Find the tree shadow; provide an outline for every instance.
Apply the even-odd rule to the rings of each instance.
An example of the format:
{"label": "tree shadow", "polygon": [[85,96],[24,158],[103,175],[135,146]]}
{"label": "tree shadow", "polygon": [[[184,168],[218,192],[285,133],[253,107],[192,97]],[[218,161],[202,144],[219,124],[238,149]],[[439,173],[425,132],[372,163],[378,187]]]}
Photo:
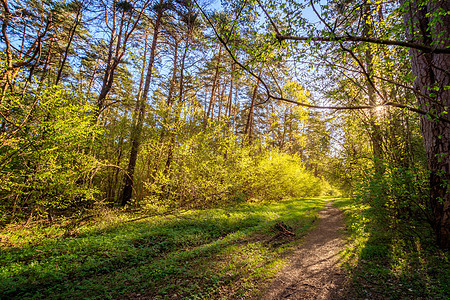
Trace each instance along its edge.
{"label": "tree shadow", "polygon": [[0,255],[1,266],[0,281],[0,299],[14,299],[63,297],[67,294],[71,297],[108,298],[116,298],[120,295],[145,294],[149,297],[158,294],[160,287],[178,293],[198,293],[204,289],[210,288],[215,289],[221,285],[227,284],[227,276],[217,271],[220,265],[225,263],[229,255],[226,251],[240,245],[255,244],[268,250],[271,246],[250,237],[257,233],[267,239],[271,237],[270,226],[287,214],[293,214],[297,217],[307,219],[318,202],[313,200],[306,200],[300,206],[291,201],[279,206],[275,205],[271,207],[246,205],[228,211],[221,209],[202,211],[152,220],[145,220],[94,230],[79,236],[50,240],[39,245],[32,245],[14,249],[5,249]]}
{"label": "tree shadow", "polygon": [[379,222],[369,210],[364,210],[357,216],[353,215],[353,226],[364,219],[365,232],[356,234],[354,229],[348,228],[347,233],[353,248],[346,249],[347,254],[344,253],[344,266],[348,273],[348,278],[342,293],[334,296],[337,299],[450,299],[450,271],[449,254],[436,248],[430,231],[425,224],[422,228],[408,229],[399,227],[395,229]]}

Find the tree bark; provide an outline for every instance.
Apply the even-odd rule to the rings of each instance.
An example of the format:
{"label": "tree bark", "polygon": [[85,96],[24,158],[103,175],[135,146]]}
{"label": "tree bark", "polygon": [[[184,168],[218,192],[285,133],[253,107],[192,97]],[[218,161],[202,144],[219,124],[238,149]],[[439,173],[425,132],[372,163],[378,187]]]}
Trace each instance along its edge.
{"label": "tree bark", "polygon": [[[172,107],[173,101],[173,96],[175,88],[178,69],[178,45],[179,43],[175,36],[174,41],[174,61],[172,73],[172,77],[170,83],[167,100],[167,105],[169,109]],[[181,86],[180,88],[180,94],[181,92]],[[164,132],[164,131],[165,130],[161,131]]]}
{"label": "tree bark", "polygon": [[220,120],[221,118],[222,112],[223,100],[224,94],[226,83],[226,82],[221,83],[223,84],[219,84],[219,86],[218,90],[221,90],[219,99],[218,104],[218,115],[217,120]]}
{"label": "tree bark", "polygon": [[221,60],[222,49],[222,45],[220,45],[219,50],[215,72],[213,80],[212,90],[211,93],[211,97],[206,115],[205,119],[205,121],[208,117],[212,119],[214,115],[214,101],[215,91],[217,84],[217,79],[218,77]]}
{"label": "tree bark", "polygon": [[[170,82],[168,101],[168,116],[166,120],[166,126],[168,125],[171,118],[173,118],[172,111],[174,100],[173,94],[174,92],[176,81],[176,77],[178,69],[178,42],[176,42],[174,52],[174,63],[171,84]],[[175,143],[175,131],[174,133],[171,127],[168,131],[170,138],[168,143],[167,156],[166,162],[163,171],[163,175],[168,175],[173,158],[173,150]],[[183,83],[184,77],[183,72],[187,50],[189,46],[189,42],[187,40],[185,47],[184,53],[181,61],[179,94],[178,97],[180,103],[182,98],[183,92]],[[163,125],[161,135],[161,143],[163,143],[163,139],[166,130]],[[164,194],[166,192],[166,186],[165,183],[162,189]],[[175,116],[175,119],[173,123],[176,123],[178,118]],[[175,110],[179,110],[178,109],[178,105],[175,105]],[[156,163],[155,174],[158,166]],[[178,115],[176,111],[174,115]]]}
{"label": "tree bark", "polygon": [[226,111],[228,118],[231,118],[232,106],[233,87],[234,79],[234,63],[231,63],[230,83],[229,95],[228,98],[227,107]]}
{"label": "tree bark", "polygon": [[[94,116],[95,120],[93,121],[97,122],[105,105],[105,100],[112,88],[114,81],[115,72],[125,53],[128,41],[131,35],[134,31],[139,23],[140,20],[144,13],[144,11],[149,4],[150,0],[144,2],[138,15],[130,29],[129,26],[131,23],[131,19],[127,20],[129,24],[125,25],[125,15],[124,11],[120,20],[119,32],[116,36],[116,10],[114,10],[113,17],[113,22],[108,50],[108,55],[107,62],[101,88],[97,101],[97,110]],[[107,17],[107,12],[105,7],[105,14]],[[115,51],[114,48],[114,43],[116,43]]]}
{"label": "tree bark", "polygon": [[[248,135],[248,141],[250,145],[252,142],[252,131],[253,125],[254,111],[254,107],[258,88],[259,84],[259,79],[257,79],[255,83],[255,84],[252,95],[250,109],[249,107],[249,112],[247,118],[246,127],[245,125],[244,135]],[[261,69],[258,76],[259,78],[261,75]]]}
{"label": "tree bark", "polygon": [[160,0],[156,19],[154,27],[154,31],[147,72],[142,97],[138,97],[137,102],[138,111],[136,124],[132,127],[130,157],[128,167],[125,176],[125,184],[121,199],[121,205],[124,206],[128,204],[132,196],[134,175],[139,147],[145,112],[146,101],[147,101],[152,75],[153,68],[155,57],[157,42],[161,20],[163,13],[163,0]]}
{"label": "tree bark", "polygon": [[[370,115],[369,123],[371,128],[370,129],[370,137],[372,146],[373,156],[375,160],[375,169],[378,174],[382,172],[381,164],[377,163],[377,160],[381,160],[383,158],[381,129],[377,119],[378,117],[376,111],[371,110],[369,113]],[[374,106],[378,105],[376,97],[375,88],[373,59],[372,48],[373,46],[370,44],[366,44],[367,50],[365,51],[366,69],[367,77],[366,81],[367,91],[369,101],[369,105]],[[368,38],[372,37],[373,26],[372,25],[372,13],[370,7],[370,1],[367,1],[365,5],[365,13],[363,19],[364,27],[363,32],[363,36]]]}
{"label": "tree bark", "polygon": [[[450,193],[449,189],[450,179],[450,126],[448,122],[443,122],[427,116],[421,116],[421,126],[430,174],[430,205],[433,215],[433,225],[438,244],[441,248],[450,249]],[[421,109],[435,115],[442,116],[448,119],[448,109],[450,105],[450,77],[449,73],[450,67],[450,54],[428,53],[412,48],[410,51],[413,76],[416,76],[415,87],[423,94],[430,96],[430,98],[418,96],[418,103]],[[450,12],[450,1],[429,1],[414,0],[402,2],[408,12],[404,15],[404,20],[407,30],[407,38],[415,43],[441,48],[448,48],[450,44],[450,15],[432,16],[440,10]],[[439,21],[433,20],[433,18],[439,19]]]}
{"label": "tree bark", "polygon": [[63,59],[60,67],[58,71],[57,77],[55,83],[57,86],[61,78],[64,67],[66,63],[70,47],[74,37],[77,28],[80,23],[81,11],[82,11],[81,4],[78,8],[76,15],[75,22],[69,33],[69,39],[65,50]]}

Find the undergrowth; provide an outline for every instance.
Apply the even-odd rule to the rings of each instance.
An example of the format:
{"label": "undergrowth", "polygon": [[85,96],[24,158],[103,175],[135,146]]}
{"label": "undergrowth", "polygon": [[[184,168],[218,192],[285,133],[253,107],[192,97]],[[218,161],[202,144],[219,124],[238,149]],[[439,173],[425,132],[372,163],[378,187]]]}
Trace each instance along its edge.
{"label": "undergrowth", "polygon": [[[251,203],[230,208],[186,211],[170,215],[150,217],[132,221],[136,216],[114,213],[99,215],[96,221],[68,229],[67,224],[35,228],[16,227],[14,231],[9,226],[0,233],[2,240],[0,259],[0,299],[59,299],[63,298],[80,299],[111,299],[141,297],[148,297],[156,299],[174,298],[191,299],[224,298],[240,298],[254,296],[261,292],[268,281],[284,264],[284,258],[305,232],[312,227],[318,211],[323,205],[324,198],[315,198],[284,201],[267,205]],[[276,232],[275,227],[281,221],[296,233],[296,237],[286,237]],[[106,220],[101,222],[102,215]]]}
{"label": "undergrowth", "polygon": [[450,299],[450,269],[449,254],[436,248],[435,243],[426,225],[414,227],[414,232],[395,230],[380,230],[380,224],[374,217],[370,206],[362,203],[356,203],[353,199],[342,198],[335,200],[334,205],[346,212],[346,226],[350,241],[349,245],[342,253],[344,265],[351,277],[347,298],[352,299]]}

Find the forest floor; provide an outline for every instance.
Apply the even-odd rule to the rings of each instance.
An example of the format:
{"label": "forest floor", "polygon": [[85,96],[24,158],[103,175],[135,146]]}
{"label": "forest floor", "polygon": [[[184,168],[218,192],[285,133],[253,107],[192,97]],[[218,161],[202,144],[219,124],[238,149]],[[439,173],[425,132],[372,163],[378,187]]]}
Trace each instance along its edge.
{"label": "forest floor", "polygon": [[278,274],[264,293],[263,300],[274,299],[338,299],[343,297],[342,295],[345,290],[346,275],[339,265],[340,257],[339,253],[344,249],[346,243],[342,232],[345,227],[344,223],[343,212],[337,208],[333,207],[331,202],[328,202],[325,209],[319,212],[319,221],[317,227],[313,230],[304,238],[303,242],[293,254],[290,258],[286,267]]}
{"label": "forest floor", "polygon": [[268,203],[244,203],[228,207],[187,211],[179,210],[156,215],[142,214],[110,209],[99,210],[95,218],[74,224],[72,220],[48,225],[28,225],[12,224],[0,229],[0,299],[147,299],[151,300],[174,299],[399,299],[450,299],[450,254],[433,247],[433,243],[379,229],[372,221],[367,207],[346,198],[315,197]]}
{"label": "forest floor", "polygon": [[260,298],[271,281],[284,267],[287,260],[303,241],[303,237],[317,226],[318,213],[330,198],[312,198],[294,199],[270,203],[243,203],[235,206],[212,209],[181,211],[151,217],[127,214],[116,210],[105,210],[87,224],[70,227],[60,224],[37,226],[11,225],[0,230],[0,299],[210,299],[243,299]]}

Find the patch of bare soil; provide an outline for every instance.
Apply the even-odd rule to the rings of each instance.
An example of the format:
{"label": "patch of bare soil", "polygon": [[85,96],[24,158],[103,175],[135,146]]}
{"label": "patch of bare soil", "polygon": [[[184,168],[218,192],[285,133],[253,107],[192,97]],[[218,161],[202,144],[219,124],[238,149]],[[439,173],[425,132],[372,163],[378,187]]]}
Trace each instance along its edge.
{"label": "patch of bare soil", "polygon": [[325,209],[319,213],[319,222],[317,227],[305,237],[302,245],[294,252],[288,264],[272,282],[261,298],[264,300],[275,299],[344,299],[346,276],[339,266],[339,251],[343,249],[345,242],[341,232],[344,227],[343,214],[340,210],[334,207],[328,202]]}

